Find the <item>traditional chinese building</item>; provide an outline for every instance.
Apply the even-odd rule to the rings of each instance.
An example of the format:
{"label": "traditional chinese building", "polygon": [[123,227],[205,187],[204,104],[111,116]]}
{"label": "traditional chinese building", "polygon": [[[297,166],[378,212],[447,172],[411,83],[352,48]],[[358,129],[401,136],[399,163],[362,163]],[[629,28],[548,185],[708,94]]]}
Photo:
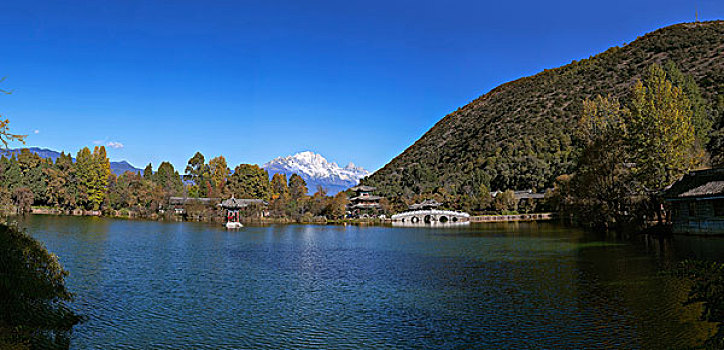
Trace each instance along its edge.
{"label": "traditional chinese building", "polygon": [[663,193],[667,206],[673,233],[696,234],[724,234],[724,168],[710,169],[690,172],[668,188]]}
{"label": "traditional chinese building", "polygon": [[373,195],[371,193],[377,189],[375,187],[360,185],[350,189],[355,192],[356,196],[350,199],[350,203],[348,206],[348,210],[355,216],[364,216],[377,215],[381,210],[380,200],[383,198],[379,196]]}

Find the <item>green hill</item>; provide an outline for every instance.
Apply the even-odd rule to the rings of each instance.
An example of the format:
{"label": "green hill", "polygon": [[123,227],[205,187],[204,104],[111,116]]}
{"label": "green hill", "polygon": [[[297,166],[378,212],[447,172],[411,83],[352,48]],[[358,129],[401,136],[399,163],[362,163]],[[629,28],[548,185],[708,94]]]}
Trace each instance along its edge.
{"label": "green hill", "polygon": [[[573,134],[582,109],[582,100],[608,94],[626,100],[630,87],[651,64],[672,61],[684,73],[692,76],[701,89],[703,97],[712,104],[724,95],[724,20],[712,22],[677,24],[654,31],[623,47],[614,47],[596,56],[504,84],[444,117],[415,143],[381,169],[365,179],[362,183],[378,187],[379,194],[387,196],[411,195],[415,193],[438,193],[474,195],[481,184],[487,184],[491,190],[516,189],[543,189],[551,186],[556,176],[573,172],[580,146]],[[707,147],[715,162],[719,162],[724,154],[724,130],[720,121],[714,125],[718,130]],[[714,118],[718,118],[722,111],[714,110]]]}

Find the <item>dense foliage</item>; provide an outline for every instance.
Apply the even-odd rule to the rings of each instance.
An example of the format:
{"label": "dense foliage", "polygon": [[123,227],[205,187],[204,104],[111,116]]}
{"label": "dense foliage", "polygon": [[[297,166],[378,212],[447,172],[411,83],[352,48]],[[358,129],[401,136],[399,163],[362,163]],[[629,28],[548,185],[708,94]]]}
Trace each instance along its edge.
{"label": "dense foliage", "polygon": [[68,273],[61,267],[56,256],[50,253],[36,240],[14,227],[0,224],[0,349],[57,349],[68,348],[71,328],[81,321],[81,317],[72,312],[66,304],[73,298],[66,288],[64,280]]}
{"label": "dense foliage", "polygon": [[720,349],[724,348],[724,264],[719,262],[696,260],[687,260],[680,263],[678,267],[675,271],[675,274],[686,279],[692,284],[685,304],[701,304],[703,307],[701,319],[706,321],[718,323],[717,332],[706,341],[703,348],[710,349]]}
{"label": "dense foliage", "polygon": [[699,97],[691,101],[698,116],[706,116],[693,122],[698,125],[714,124],[713,130],[706,135],[698,135],[711,157],[711,162],[721,164],[724,160],[724,101],[724,61],[721,56],[724,43],[724,21],[672,25],[648,34],[623,47],[614,47],[599,55],[502,85],[443,118],[417,142],[362,183],[378,187],[379,194],[389,197],[410,198],[416,194],[439,194],[452,198],[463,196],[471,199],[480,198],[479,190],[531,189],[540,190],[552,187],[557,176],[573,173],[585,143],[574,135],[583,110],[583,101],[593,99],[599,95],[618,99],[625,104],[629,103],[631,87],[646,71],[651,64],[671,62],[680,69],[682,75],[670,77],[687,93],[699,88]]}
{"label": "dense foliage", "polygon": [[629,103],[623,106],[617,98],[597,96],[594,100],[584,100],[583,116],[580,120],[577,135],[585,144],[573,177],[559,177],[559,182],[550,195],[560,211],[572,213],[581,218],[581,222],[591,226],[608,227],[612,225],[634,227],[639,226],[657,214],[661,217],[661,203],[657,198],[657,193],[683,175],[704,162],[704,155],[702,138],[708,137],[712,123],[701,121],[707,114],[697,115],[695,100],[699,97],[695,84],[689,90],[690,98],[683,88],[675,85],[676,78],[683,75],[672,65],[667,65],[667,69],[655,64],[650,66],[644,79],[635,83],[631,89]]}
{"label": "dense foliage", "polygon": [[107,192],[111,178],[110,167],[105,148],[96,146],[92,153],[88,148],[84,148],[78,152],[75,163],[70,155],[64,153],[56,159],[55,163],[49,159],[44,159],[33,153],[26,150],[21,151],[17,156],[13,155],[9,158],[0,157],[0,204],[14,203],[20,211],[27,211],[32,203],[70,209],[98,210],[108,201]]}
{"label": "dense foliage", "polygon": [[[68,154],[63,153],[54,161],[43,158],[25,149],[8,157],[0,157],[0,206],[22,213],[30,211],[31,205],[44,206],[63,211],[92,210],[127,216],[151,217],[170,207],[170,197],[246,198],[261,199],[270,203],[272,216],[298,219],[322,216],[335,219],[344,216],[344,207],[347,203],[345,195],[330,197],[321,190],[312,197],[307,195],[307,185],[300,176],[293,174],[288,182],[285,175],[276,175],[270,180],[268,172],[254,164],[241,164],[230,170],[223,156],[215,157],[207,163],[202,153],[198,152],[189,160],[186,169],[185,182],[170,162],[163,162],[154,173],[152,164],[148,164],[142,173],[126,172],[118,176],[110,172],[110,165],[104,147],[96,147],[92,152],[87,148],[80,150],[74,159]],[[210,218],[221,215],[214,206],[200,206],[192,210],[197,218]],[[262,208],[254,208],[258,213]]]}

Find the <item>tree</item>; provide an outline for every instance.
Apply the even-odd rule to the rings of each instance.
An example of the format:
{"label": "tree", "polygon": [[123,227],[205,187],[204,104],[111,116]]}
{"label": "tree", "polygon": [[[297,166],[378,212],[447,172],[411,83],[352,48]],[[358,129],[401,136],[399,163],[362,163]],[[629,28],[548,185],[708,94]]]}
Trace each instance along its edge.
{"label": "tree", "polygon": [[669,79],[674,86],[680,88],[690,102],[692,114],[691,115],[691,123],[694,128],[695,138],[698,147],[703,148],[710,140],[710,134],[714,121],[714,111],[702,95],[699,87],[696,83],[692,75],[684,74],[678,69],[673,61],[668,61],[663,67]]}
{"label": "tree", "polygon": [[693,113],[688,99],[681,89],[672,85],[663,69],[657,65],[652,65],[643,81],[636,82],[631,91],[631,101],[628,107],[622,107],[616,99],[598,96],[595,100],[584,100],[583,117],[579,121],[579,137],[585,145],[575,174],[571,181],[572,201],[584,223],[594,226],[609,227],[612,223],[620,227],[641,225],[647,216],[658,213],[659,204],[654,194],[702,162],[704,153],[696,141],[696,131],[692,123]]}
{"label": "tree", "polygon": [[495,198],[494,202],[496,210],[501,211],[512,211],[517,209],[517,202],[514,191],[510,190],[507,190],[498,194]]}
{"label": "tree", "polygon": [[189,160],[185,172],[190,179],[197,187],[199,196],[203,196],[206,195],[208,188],[207,183],[206,185],[208,174],[208,167],[205,163],[205,157],[200,152],[196,152],[194,156]]}
{"label": "tree", "polygon": [[289,190],[288,188],[286,175],[282,173],[276,173],[272,176],[271,183],[271,190],[272,196],[279,198],[286,198],[289,194]]}
{"label": "tree", "polygon": [[77,174],[75,165],[70,154],[65,154],[63,151],[60,156],[56,159],[55,168],[58,170],[61,177],[65,184],[64,191],[61,192],[64,197],[59,199],[63,202],[63,206],[69,209],[76,207],[77,203],[77,197],[78,193],[77,186]]}
{"label": "tree", "polygon": [[45,197],[48,204],[60,207],[63,206],[66,196],[66,180],[62,173],[62,171],[55,167],[50,167],[45,169],[44,170],[44,174],[47,180],[47,184],[45,193]]}
{"label": "tree", "polygon": [[42,198],[45,191],[45,180],[43,176],[43,169],[47,167],[48,162],[40,157],[36,154],[31,152],[27,149],[22,149],[17,157],[17,161],[21,175],[21,186],[30,189],[35,194],[36,198]]}
{"label": "tree", "polygon": [[336,219],[343,218],[346,212],[346,207],[348,203],[348,198],[345,192],[339,192],[330,200],[328,206],[326,210],[326,215],[331,218]]}
{"label": "tree", "polygon": [[215,196],[224,196],[224,190],[226,183],[228,177],[230,172],[225,159],[223,156],[219,156],[212,159],[209,163],[209,167],[210,181],[215,194]]}
{"label": "tree", "polygon": [[288,188],[286,175],[282,173],[275,173],[272,177],[270,185],[271,194],[270,207],[273,214],[277,216],[282,216],[286,210],[289,203],[289,192]]}
{"label": "tree", "polygon": [[696,143],[696,131],[692,122],[693,114],[690,101],[681,88],[676,87],[668,80],[667,75],[661,66],[654,64],[650,68],[644,81],[638,81],[633,87],[628,132],[632,158],[636,165],[634,171],[644,186],[651,190],[657,190],[672,183],[682,175],[700,164],[703,159],[703,150]]}
{"label": "tree", "polygon": [[478,208],[481,210],[485,210],[489,208],[492,203],[492,197],[488,188],[484,183],[479,184],[478,192],[478,196],[477,200],[478,204]]}
{"label": "tree", "polygon": [[[0,141],[3,145],[3,148],[7,148],[9,142],[16,141],[20,142],[24,145],[27,135],[12,134],[9,130],[9,119],[4,119],[4,121],[0,115]],[[12,92],[0,89],[0,94],[8,95]],[[3,77],[0,81],[1,83],[4,79]]]}
{"label": "tree", "polygon": [[308,193],[308,189],[305,180],[300,176],[295,173],[290,176],[289,181],[289,191],[290,195],[293,200],[298,200],[303,198]]}
{"label": "tree", "polygon": [[271,195],[269,177],[267,171],[254,164],[240,164],[235,169],[233,174],[229,177],[228,184],[229,191],[238,198],[249,198],[269,200]]}
{"label": "tree", "polygon": [[182,192],[183,188],[183,184],[180,177],[179,173],[175,169],[171,163],[167,162],[162,162],[159,166],[157,171],[154,177],[155,179],[154,181],[160,185],[163,189],[166,197],[178,195]]}
{"label": "tree", "polygon": [[76,173],[77,201],[78,205],[88,208],[90,202],[90,198],[94,184],[93,176],[95,175],[93,169],[92,156],[90,151],[86,146],[77,152],[75,165]]}
{"label": "tree", "polygon": [[32,191],[26,187],[18,187],[13,192],[13,199],[16,206],[19,214],[23,214],[29,212],[34,201],[34,195]]}
{"label": "tree", "polygon": [[110,162],[107,156],[106,151],[104,146],[95,146],[91,159],[91,171],[92,177],[91,186],[89,190],[89,201],[93,210],[98,210],[105,199],[105,196],[107,192],[108,180],[111,173],[110,168]]}
{"label": "tree", "polygon": [[150,181],[151,180],[152,180],[154,175],[153,168],[151,163],[150,163],[144,168],[143,173],[143,178]]}
{"label": "tree", "polygon": [[72,295],[65,287],[65,277],[69,274],[59,263],[57,257],[46,250],[41,243],[14,227],[0,224],[0,348],[27,348],[58,349],[68,348],[72,327],[82,321],[81,317],[70,310],[66,304],[72,300]]}

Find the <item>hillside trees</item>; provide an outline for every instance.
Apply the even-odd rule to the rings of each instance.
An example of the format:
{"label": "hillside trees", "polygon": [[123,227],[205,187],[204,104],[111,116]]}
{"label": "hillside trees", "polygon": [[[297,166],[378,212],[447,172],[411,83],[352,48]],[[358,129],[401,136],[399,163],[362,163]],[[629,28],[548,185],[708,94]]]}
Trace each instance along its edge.
{"label": "hillside trees", "polygon": [[[552,187],[556,177],[574,172],[585,145],[581,139],[573,137],[585,100],[593,100],[599,95],[614,98],[628,108],[631,96],[631,84],[647,74],[647,68],[654,63],[673,62],[664,67],[673,85],[682,89],[689,98],[693,115],[692,123],[697,131],[695,138],[710,155],[714,164],[723,160],[724,122],[717,122],[720,109],[710,108],[723,93],[724,71],[721,64],[721,47],[724,43],[724,21],[674,25],[648,34],[621,48],[613,48],[593,57],[503,84],[445,116],[411,146],[379,170],[362,181],[365,185],[377,187],[379,195],[391,198],[399,196],[409,198],[414,194],[438,192],[437,188],[448,184],[459,195],[468,195],[483,182],[491,191],[508,189],[521,190],[535,189],[539,191]],[[676,77],[669,67],[675,65],[682,74]],[[715,126],[711,133],[702,132],[710,122]],[[693,83],[697,85],[700,98],[694,97],[697,89]]]}
{"label": "hillside trees", "polygon": [[[658,65],[651,65],[643,81],[637,81],[632,88],[629,106],[622,106],[616,98],[599,96],[592,100],[584,101],[583,115],[579,123],[579,137],[584,141],[585,147],[579,162],[578,168],[570,183],[574,197],[571,205],[575,206],[580,217],[592,226],[627,225],[636,225],[647,215],[657,213],[654,194],[677,179],[686,172],[702,163],[705,154],[701,148],[702,142],[697,142],[697,135],[708,135],[709,130],[697,130],[694,123],[696,117],[689,100],[682,88],[674,86],[664,69]],[[699,127],[707,127],[707,123],[698,123]]]}

